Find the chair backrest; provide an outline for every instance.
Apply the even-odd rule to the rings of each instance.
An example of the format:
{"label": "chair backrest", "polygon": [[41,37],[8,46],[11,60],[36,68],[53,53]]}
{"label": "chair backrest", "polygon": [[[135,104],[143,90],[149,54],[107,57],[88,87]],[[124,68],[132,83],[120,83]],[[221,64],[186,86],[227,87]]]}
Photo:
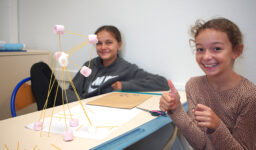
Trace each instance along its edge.
{"label": "chair backrest", "polygon": [[35,102],[35,99],[32,92],[30,84],[25,83],[31,80],[31,79],[32,78],[28,77],[24,79],[17,84],[12,93],[11,98],[10,105],[11,109],[11,113],[13,117],[16,117],[16,111],[20,110],[29,105]]}

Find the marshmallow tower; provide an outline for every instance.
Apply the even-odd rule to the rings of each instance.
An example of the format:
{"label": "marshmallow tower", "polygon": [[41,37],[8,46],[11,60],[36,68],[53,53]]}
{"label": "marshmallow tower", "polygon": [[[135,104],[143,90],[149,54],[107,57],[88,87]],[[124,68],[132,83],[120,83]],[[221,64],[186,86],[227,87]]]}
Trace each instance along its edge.
{"label": "marshmallow tower", "polygon": [[60,34],[64,34],[64,26],[62,25],[55,25],[53,31],[55,34],[59,35]]}

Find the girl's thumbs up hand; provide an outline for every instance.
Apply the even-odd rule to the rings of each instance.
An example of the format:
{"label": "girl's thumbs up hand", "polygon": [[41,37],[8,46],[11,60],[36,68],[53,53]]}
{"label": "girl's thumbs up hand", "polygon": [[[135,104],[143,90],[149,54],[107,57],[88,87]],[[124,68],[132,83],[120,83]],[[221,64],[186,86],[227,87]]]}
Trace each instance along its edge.
{"label": "girl's thumbs up hand", "polygon": [[181,104],[180,100],[180,96],[177,90],[174,86],[172,82],[170,81],[172,80],[168,80],[168,84],[170,88],[170,92],[166,93],[164,93],[160,99],[159,106],[162,111],[166,112],[170,112],[174,111],[177,107],[177,106]]}

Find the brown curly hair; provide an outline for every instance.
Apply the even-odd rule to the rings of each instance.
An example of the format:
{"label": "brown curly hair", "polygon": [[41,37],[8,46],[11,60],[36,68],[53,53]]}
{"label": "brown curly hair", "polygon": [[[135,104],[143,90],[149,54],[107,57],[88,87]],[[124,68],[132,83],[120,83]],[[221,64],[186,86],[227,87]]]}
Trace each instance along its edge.
{"label": "brown curly hair", "polygon": [[191,28],[190,32],[193,39],[190,39],[190,42],[195,42],[195,38],[199,35],[200,32],[206,29],[212,29],[226,33],[232,45],[233,50],[236,50],[239,45],[243,43],[243,39],[242,34],[240,30],[236,24],[229,20],[225,18],[217,18],[215,19],[210,20],[206,22],[205,22],[202,20],[197,20],[194,26],[192,27]]}

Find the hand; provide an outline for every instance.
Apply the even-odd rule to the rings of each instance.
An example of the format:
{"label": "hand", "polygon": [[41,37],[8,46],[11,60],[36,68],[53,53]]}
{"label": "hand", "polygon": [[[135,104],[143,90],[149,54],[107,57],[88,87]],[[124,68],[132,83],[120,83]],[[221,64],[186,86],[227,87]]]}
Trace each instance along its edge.
{"label": "hand", "polygon": [[220,118],[214,113],[216,112],[213,112],[211,108],[201,104],[198,104],[194,110],[193,113],[194,111],[195,118],[198,122],[198,126],[206,127],[214,130],[218,127],[220,123]]}
{"label": "hand", "polygon": [[122,90],[122,83],[119,81],[116,82],[111,85],[111,86],[113,89],[114,90]]}
{"label": "hand", "polygon": [[161,98],[159,104],[160,109],[165,112],[172,111],[176,109],[179,104],[181,104],[180,99],[180,97],[177,90],[174,86],[170,80],[168,80],[168,84],[170,88],[171,91],[167,93],[164,93]]}

